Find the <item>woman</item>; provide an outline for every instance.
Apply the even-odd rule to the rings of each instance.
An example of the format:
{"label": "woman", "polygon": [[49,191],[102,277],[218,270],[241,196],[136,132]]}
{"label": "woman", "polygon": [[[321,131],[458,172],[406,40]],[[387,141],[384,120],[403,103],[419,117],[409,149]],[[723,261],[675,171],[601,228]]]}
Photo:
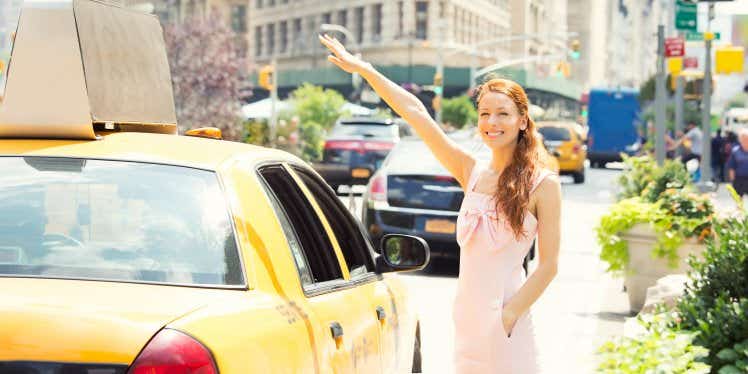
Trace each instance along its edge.
{"label": "woman", "polygon": [[[455,364],[458,373],[533,373],[537,371],[537,359],[529,310],[556,275],[559,249],[561,188],[557,178],[551,177],[552,173],[542,168],[542,147],[539,143],[534,122],[529,118],[527,98],[522,88],[512,81],[500,79],[489,80],[480,87],[477,98],[479,136],[492,152],[492,158],[488,164],[480,163],[448,137],[432,119],[420,100],[380,74],[371,65],[352,55],[335,39],[325,35],[319,39],[332,53],[327,59],[346,72],[360,74],[371,86],[420,136],[436,157],[464,188],[465,195],[457,221],[457,240],[461,247],[459,276],[454,311],[455,333]],[[527,280],[521,265],[537,233],[539,240],[539,265]]]}

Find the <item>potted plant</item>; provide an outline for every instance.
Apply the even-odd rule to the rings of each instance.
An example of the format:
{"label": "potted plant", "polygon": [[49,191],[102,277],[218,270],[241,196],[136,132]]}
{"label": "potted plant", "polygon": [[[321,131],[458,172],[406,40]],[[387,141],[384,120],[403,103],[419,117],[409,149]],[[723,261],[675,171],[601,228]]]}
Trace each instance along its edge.
{"label": "potted plant", "polygon": [[597,238],[602,248],[600,258],[609,264],[608,271],[623,275],[632,311],[639,311],[644,304],[647,289],[655,284],[658,279],[669,274],[686,273],[689,268],[685,260],[691,255],[698,255],[703,251],[705,238],[711,234],[711,221],[715,211],[708,197],[694,192],[686,170],[680,162],[670,160],[662,167],[658,167],[651,157],[624,158],[629,167],[619,180],[621,200],[612,206],[608,214],[603,216],[597,229]]}

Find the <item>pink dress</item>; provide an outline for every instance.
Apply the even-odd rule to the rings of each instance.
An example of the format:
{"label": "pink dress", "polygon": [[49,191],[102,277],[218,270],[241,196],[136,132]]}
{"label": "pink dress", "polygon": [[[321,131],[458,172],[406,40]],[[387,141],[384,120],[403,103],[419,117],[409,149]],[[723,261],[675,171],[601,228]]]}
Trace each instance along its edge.
{"label": "pink dress", "polygon": [[[473,191],[479,176],[486,166],[477,162],[470,175],[466,193],[458,216],[456,237],[461,249],[458,284],[453,313],[455,328],[455,361],[457,373],[506,373],[529,374],[538,372],[536,349],[531,317],[527,313],[518,319],[509,337],[503,326],[502,319],[503,305],[515,294],[524,283],[526,278],[522,264],[537,232],[537,219],[528,211],[523,222],[527,235],[517,240],[508,223],[496,210],[493,196]],[[554,173],[542,169],[535,179],[532,190],[536,188],[544,178]]]}

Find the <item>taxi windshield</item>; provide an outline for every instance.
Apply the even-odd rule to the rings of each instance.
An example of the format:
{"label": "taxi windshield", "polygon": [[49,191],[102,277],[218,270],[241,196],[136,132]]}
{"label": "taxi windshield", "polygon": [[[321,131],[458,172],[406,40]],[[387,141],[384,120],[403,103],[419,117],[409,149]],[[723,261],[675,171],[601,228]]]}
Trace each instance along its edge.
{"label": "taxi windshield", "polygon": [[214,172],[185,167],[132,162],[65,158],[29,157],[0,157],[0,247],[0,276],[85,279],[213,286],[244,286],[244,278],[226,201]]}

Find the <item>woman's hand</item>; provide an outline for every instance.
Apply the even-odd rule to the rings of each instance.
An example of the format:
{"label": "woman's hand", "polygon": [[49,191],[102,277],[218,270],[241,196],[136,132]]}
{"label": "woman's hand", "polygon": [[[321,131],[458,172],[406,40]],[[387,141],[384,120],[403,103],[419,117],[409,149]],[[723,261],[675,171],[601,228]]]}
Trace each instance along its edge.
{"label": "woman's hand", "polygon": [[366,68],[367,64],[366,62],[348,52],[345,48],[338,40],[327,35],[320,35],[319,38],[320,42],[333,54],[328,56],[328,60],[343,70],[349,73],[360,73]]}
{"label": "woman's hand", "polygon": [[505,308],[502,311],[502,321],[504,329],[508,337],[510,337],[517,320],[516,314],[509,309]]}

